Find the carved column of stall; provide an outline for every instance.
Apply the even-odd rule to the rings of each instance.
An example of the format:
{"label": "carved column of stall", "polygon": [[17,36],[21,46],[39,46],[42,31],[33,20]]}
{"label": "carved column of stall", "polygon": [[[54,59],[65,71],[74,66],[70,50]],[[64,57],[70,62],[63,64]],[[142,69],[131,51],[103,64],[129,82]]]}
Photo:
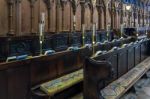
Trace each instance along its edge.
{"label": "carved column of stall", "polygon": [[62,31],[64,31],[64,7],[67,1],[68,0],[60,0],[61,7],[62,17],[62,22],[61,27],[62,25]]}
{"label": "carved column of stall", "polygon": [[102,21],[102,13],[101,4],[99,4],[98,6],[97,4],[98,17],[98,30],[102,29],[102,23],[101,25]]}
{"label": "carved column of stall", "polygon": [[16,35],[21,35],[21,24],[22,26],[21,21],[21,0],[16,0]]}
{"label": "carved column of stall", "polygon": [[147,27],[149,23],[149,16],[148,9],[148,5],[147,7],[147,13],[146,11],[147,18],[146,23],[147,21]]}
{"label": "carved column of stall", "polygon": [[120,13],[120,24],[123,24],[123,3],[121,1],[120,5],[120,9],[119,7]]}
{"label": "carved column of stall", "polygon": [[35,19],[34,12],[34,8],[35,2],[38,0],[29,0],[30,2],[30,6],[31,12],[30,13],[31,17],[30,15],[31,21],[30,25],[31,24],[30,28],[30,32],[31,34],[35,34],[34,29],[34,17]]}
{"label": "carved column of stall", "polygon": [[85,18],[84,20],[85,16],[85,1],[84,0],[80,0],[81,10],[81,29],[83,29],[83,24],[85,24]]}
{"label": "carved column of stall", "polygon": [[123,17],[122,8],[122,4],[121,1],[118,5],[117,12],[118,12],[118,16],[120,21],[118,23],[118,28],[120,28],[120,26],[121,26],[123,22],[123,18],[121,17]]}
{"label": "carved column of stall", "polygon": [[51,3],[55,1],[53,0],[44,0],[45,3],[47,8],[48,18],[48,32],[52,31],[51,30]]}
{"label": "carved column of stall", "polygon": [[145,22],[144,21],[144,17],[145,15],[144,14],[145,12],[143,7],[142,16],[142,26],[144,27]]}
{"label": "carved column of stall", "polygon": [[95,24],[94,19],[94,11],[97,3],[96,0],[92,0],[90,3],[91,15],[91,21],[92,25]]}
{"label": "carved column of stall", "polygon": [[107,24],[106,21],[106,17],[107,19],[106,14],[106,6],[104,2],[104,0],[102,0],[103,4],[103,8],[104,16],[104,30],[105,28],[105,31],[107,26],[105,25]]}
{"label": "carved column of stall", "polygon": [[131,20],[132,16],[131,18],[132,12],[133,11],[129,11],[127,12],[128,14],[128,27],[131,27]]}
{"label": "carved column of stall", "polygon": [[141,26],[141,9],[139,9],[139,26]]}
{"label": "carved column of stall", "polygon": [[14,2],[16,1],[12,0],[7,0],[8,6],[8,11],[9,9],[8,14],[8,23],[9,21],[8,26],[8,30],[9,28],[7,35],[9,36],[13,36],[14,34],[13,20],[14,16],[13,17],[13,12]]}
{"label": "carved column of stall", "polygon": [[133,27],[137,26],[136,25],[136,7],[134,5],[133,12]]}
{"label": "carved column of stall", "polygon": [[114,24],[113,19],[113,0],[111,0],[109,11],[110,11],[111,21],[111,29],[113,29],[113,22]]}
{"label": "carved column of stall", "polygon": [[72,6],[73,18],[73,32],[77,31],[76,30],[76,11],[78,4],[78,0],[72,0],[71,4]]}
{"label": "carved column of stall", "polygon": [[113,14],[113,29],[116,29],[116,24],[117,26],[116,21],[117,23],[116,19],[117,15],[115,14],[117,13],[116,8],[113,2],[112,12]]}
{"label": "carved column of stall", "polygon": [[[91,17],[90,21],[91,19],[91,24],[94,24],[93,23],[93,19],[94,13],[94,9],[92,5],[92,2],[89,2],[89,6],[91,14]],[[91,26],[92,26],[93,25],[91,25]]]}
{"label": "carved column of stall", "polygon": [[148,10],[148,6],[146,4],[146,8],[145,17],[146,23],[145,23],[147,27],[148,22],[147,17],[148,19],[147,14]]}
{"label": "carved column of stall", "polygon": [[148,16],[149,28],[150,26],[150,11],[148,11]]}
{"label": "carved column of stall", "polygon": [[116,8],[116,12],[117,18],[116,17],[117,23],[117,29],[121,28],[120,27],[119,28],[121,19],[120,17],[121,15],[121,10],[119,6]]}
{"label": "carved column of stall", "polygon": [[138,24],[140,27],[140,12],[138,7],[137,11],[138,19]]}
{"label": "carved column of stall", "polygon": [[134,7],[131,12],[131,19],[130,23],[131,27],[134,27],[134,11],[135,13]]}
{"label": "carved column of stall", "polygon": [[58,33],[60,32],[59,27],[59,16],[60,18],[59,13],[59,9],[61,5],[61,4],[60,0],[56,0],[55,3],[56,1],[56,28],[55,32]]}

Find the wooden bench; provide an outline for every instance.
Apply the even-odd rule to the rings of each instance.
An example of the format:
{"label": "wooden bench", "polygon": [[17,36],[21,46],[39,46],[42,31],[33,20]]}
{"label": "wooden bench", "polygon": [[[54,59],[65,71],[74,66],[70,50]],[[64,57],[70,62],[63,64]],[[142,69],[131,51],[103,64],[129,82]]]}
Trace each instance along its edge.
{"label": "wooden bench", "polygon": [[[130,71],[119,78],[111,83],[100,91],[101,96],[98,98],[93,97],[92,99],[119,99],[134,85],[141,77],[147,73],[150,68],[150,57],[149,57],[142,62],[132,69]],[[72,98],[73,99],[83,99],[83,98],[83,94],[81,93],[77,95]],[[85,99],[90,99],[89,96],[88,98],[84,98]]]}
{"label": "wooden bench", "polygon": [[[131,83],[133,83],[132,80],[138,79],[146,72],[145,69],[146,69],[144,64],[144,68],[137,69],[137,67],[139,68],[139,63],[146,59],[148,57],[147,50],[147,42],[149,42],[149,40],[142,40],[144,41],[139,41],[135,43],[130,44],[125,47],[119,48],[115,50],[111,50],[106,53],[92,58],[92,60],[96,60],[95,61],[91,61],[90,59],[85,61],[84,72],[84,98],[87,99],[103,99],[103,95],[99,93],[102,89],[112,83],[117,79],[121,77],[129,77],[133,79],[130,79]],[[124,91],[124,89],[122,89],[122,87],[118,87],[121,89],[116,89],[122,91]],[[138,71],[134,73],[138,73],[135,75],[131,73],[134,71]],[[128,76],[123,76],[126,74]],[[141,70],[139,73],[138,70]],[[106,69],[106,67],[110,67]],[[106,75],[105,76],[105,77],[102,76]],[[112,99],[111,97],[110,99]],[[113,72],[110,72],[111,71]]]}

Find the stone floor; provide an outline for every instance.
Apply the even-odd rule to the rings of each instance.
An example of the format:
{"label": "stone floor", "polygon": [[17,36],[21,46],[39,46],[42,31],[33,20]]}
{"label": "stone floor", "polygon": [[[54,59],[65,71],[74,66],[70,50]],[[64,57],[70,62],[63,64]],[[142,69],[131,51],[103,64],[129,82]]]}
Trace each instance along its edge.
{"label": "stone floor", "polygon": [[135,92],[130,92],[124,95],[121,99],[150,99],[150,79],[142,79],[138,81],[134,86]]}

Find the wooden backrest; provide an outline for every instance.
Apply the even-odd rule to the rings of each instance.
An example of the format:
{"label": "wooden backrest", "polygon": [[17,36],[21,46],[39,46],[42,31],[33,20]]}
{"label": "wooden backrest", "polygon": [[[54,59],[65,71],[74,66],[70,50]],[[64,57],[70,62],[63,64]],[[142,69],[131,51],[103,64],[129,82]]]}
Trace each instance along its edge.
{"label": "wooden backrest", "polygon": [[[96,61],[91,59],[87,59],[85,60],[84,69],[84,99],[98,99],[99,95],[99,93],[98,89],[100,89],[104,88],[105,85],[105,81],[109,79],[110,77],[111,79],[112,69],[111,64],[106,61]],[[98,69],[97,70],[97,71],[94,70]]]}

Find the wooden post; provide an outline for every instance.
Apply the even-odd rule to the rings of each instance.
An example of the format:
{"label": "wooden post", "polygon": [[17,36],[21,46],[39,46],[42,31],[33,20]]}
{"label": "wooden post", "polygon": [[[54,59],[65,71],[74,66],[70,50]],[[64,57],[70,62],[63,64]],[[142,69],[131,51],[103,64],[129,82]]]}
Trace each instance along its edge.
{"label": "wooden post", "polygon": [[8,14],[8,23],[9,21],[8,26],[8,30],[9,28],[7,35],[9,36],[13,36],[14,34],[13,21],[13,16],[14,18],[13,13],[14,0],[8,0],[8,8],[9,6],[8,11],[9,9]]}

